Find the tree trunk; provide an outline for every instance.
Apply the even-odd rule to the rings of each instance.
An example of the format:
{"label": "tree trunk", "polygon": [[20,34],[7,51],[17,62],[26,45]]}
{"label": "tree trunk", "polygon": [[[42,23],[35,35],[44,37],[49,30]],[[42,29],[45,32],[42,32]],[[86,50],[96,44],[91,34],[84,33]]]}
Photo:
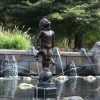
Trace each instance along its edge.
{"label": "tree trunk", "polygon": [[75,47],[73,48],[78,49],[79,49],[83,47],[83,33],[76,33],[75,36],[75,41],[74,45]]}

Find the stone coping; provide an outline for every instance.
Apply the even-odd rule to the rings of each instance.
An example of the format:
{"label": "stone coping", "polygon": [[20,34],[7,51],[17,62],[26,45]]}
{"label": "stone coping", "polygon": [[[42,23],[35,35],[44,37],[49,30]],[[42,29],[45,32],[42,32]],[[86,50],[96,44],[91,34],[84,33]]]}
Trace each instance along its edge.
{"label": "stone coping", "polygon": [[[79,52],[62,52],[61,50],[60,54],[63,56],[85,56],[83,53]],[[87,53],[88,56],[92,56],[94,54],[90,53]]]}
{"label": "stone coping", "polygon": [[[0,49],[0,54],[4,54],[11,55],[9,54],[14,55],[33,55],[32,51],[30,50],[20,50],[6,49]],[[80,52],[64,52],[60,51],[61,56],[84,56],[84,54]],[[87,53],[88,56],[92,56],[94,54],[92,53]]]}
{"label": "stone coping", "polygon": [[13,55],[20,54],[29,54],[28,51],[29,50],[19,50],[7,49],[0,49],[0,54],[15,54]]}

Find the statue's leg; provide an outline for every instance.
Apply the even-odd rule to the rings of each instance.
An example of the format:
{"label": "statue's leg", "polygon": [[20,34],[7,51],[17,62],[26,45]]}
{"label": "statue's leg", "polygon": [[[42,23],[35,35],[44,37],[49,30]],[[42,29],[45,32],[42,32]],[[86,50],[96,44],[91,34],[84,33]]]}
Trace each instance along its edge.
{"label": "statue's leg", "polygon": [[47,54],[48,50],[44,48],[43,50],[42,48],[42,54],[41,52],[42,56],[42,63],[43,71],[41,71],[39,77],[39,81],[40,83],[45,82],[51,83],[49,82],[51,82],[52,74],[48,67],[49,67],[50,59],[48,59],[48,52]]}
{"label": "statue's leg", "polygon": [[49,48],[48,53],[47,51],[47,55],[50,61],[48,62],[51,63],[52,65],[56,65],[56,63],[52,58],[52,48]]}
{"label": "statue's leg", "polygon": [[43,56],[42,65],[44,69],[44,67],[48,68],[51,60],[51,54],[52,56],[51,51],[49,48],[46,48],[43,52]]}
{"label": "statue's leg", "polygon": [[44,47],[42,50],[41,56],[42,54],[42,67],[45,68],[43,67],[48,67],[47,63],[46,65],[47,61],[47,58],[46,60],[47,56],[47,51]]}
{"label": "statue's leg", "polygon": [[48,68],[51,60],[52,54],[52,53],[50,48],[47,48],[47,52],[46,59],[46,65]]}

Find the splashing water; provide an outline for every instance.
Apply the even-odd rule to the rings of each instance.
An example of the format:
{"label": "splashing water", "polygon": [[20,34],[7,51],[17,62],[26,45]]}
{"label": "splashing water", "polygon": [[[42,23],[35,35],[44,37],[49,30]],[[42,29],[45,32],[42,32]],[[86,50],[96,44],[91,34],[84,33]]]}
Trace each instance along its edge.
{"label": "splashing water", "polygon": [[61,57],[60,53],[59,48],[55,47],[54,50],[54,54],[57,54],[59,59],[60,64],[62,72],[62,75],[59,76],[55,79],[59,80],[60,84],[60,89],[57,96],[57,100],[60,100],[62,91],[64,85],[64,81],[65,83],[68,79],[67,76],[64,75],[64,70]]}
{"label": "splashing water", "polygon": [[[20,70],[17,72],[20,72],[25,75],[29,76],[30,74],[30,73],[34,75],[36,75],[38,74],[32,71],[27,68],[19,66],[16,66],[20,69],[24,69],[30,72],[31,73],[24,72]],[[0,73],[4,73],[3,72],[6,73],[6,70],[7,72],[9,70],[8,66],[7,68],[3,68],[0,72]],[[6,75],[4,74],[5,76],[6,77],[7,77],[7,73]],[[11,75],[10,74],[10,76],[11,76]]]}
{"label": "splashing water", "polygon": [[94,65],[91,60],[88,56],[87,54],[86,56],[91,64],[92,66],[92,68],[96,75],[96,69],[95,71]]}
{"label": "splashing water", "polygon": [[38,51],[39,50],[36,50],[34,46],[28,50],[28,54],[32,54],[31,55],[33,54],[35,57],[36,55]]}
{"label": "splashing water", "polygon": [[60,76],[56,77],[53,79],[60,83],[64,83],[64,82],[68,81],[68,77],[66,76]]}
{"label": "splashing water", "polygon": [[[31,49],[32,54],[33,54],[35,57],[38,52],[38,50],[35,50],[37,49],[33,46]],[[39,70],[38,61],[36,59],[36,61],[37,72],[38,76],[40,71]]]}
{"label": "splashing water", "polygon": [[11,56],[10,63],[11,61],[10,65],[12,69],[12,76],[18,76],[18,67],[17,62],[14,56]]}
{"label": "splashing water", "polygon": [[86,51],[85,48],[81,48],[81,52],[85,55],[92,66],[91,66],[93,70],[95,73],[96,75],[96,69],[95,71],[94,65],[92,61],[89,56],[88,56]]}
{"label": "splashing water", "polygon": [[77,77],[78,76],[77,73],[77,68],[74,62],[75,61],[71,61],[70,67],[70,71],[72,68],[74,71],[75,72],[71,72],[71,76],[73,76]]}
{"label": "splashing water", "polygon": [[[74,61],[71,61],[70,68],[71,71],[72,69],[71,74],[72,77],[73,75],[71,87],[73,92],[74,92],[76,88],[78,75],[77,74],[77,68]],[[74,71],[74,72],[73,73],[73,71]]]}
{"label": "splashing water", "polygon": [[[36,75],[38,73],[36,73],[32,71],[27,68],[20,66],[18,66],[18,68],[27,70],[28,71],[31,73]],[[31,75],[27,73],[26,73],[26,75]],[[18,71],[21,72],[23,71]],[[25,73],[24,71],[23,73]]]}
{"label": "splashing water", "polygon": [[[3,70],[3,73],[4,77],[7,77],[16,76],[17,78],[18,74],[18,69],[17,62],[14,56],[10,56],[12,57],[10,59],[6,54],[5,56],[1,63],[1,70]],[[5,71],[5,69],[6,69],[6,70]]]}
{"label": "splashing water", "polygon": [[91,75],[83,77],[84,80],[91,83],[95,81],[96,81],[96,77],[95,77]]}
{"label": "splashing water", "polygon": [[58,55],[59,60],[62,71],[62,75],[64,75],[64,70],[61,58],[59,48],[55,47],[53,51],[55,53]]}

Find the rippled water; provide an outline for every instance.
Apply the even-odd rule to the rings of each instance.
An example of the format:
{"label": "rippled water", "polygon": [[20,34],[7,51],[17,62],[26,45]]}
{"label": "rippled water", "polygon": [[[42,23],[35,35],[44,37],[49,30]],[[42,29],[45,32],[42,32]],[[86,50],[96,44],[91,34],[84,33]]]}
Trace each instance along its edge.
{"label": "rippled water", "polygon": [[[27,80],[27,77],[26,79],[21,77],[17,78],[13,77],[14,78],[0,78],[0,100],[58,100],[57,98],[34,98],[34,89],[37,84],[38,80],[35,78],[30,78],[33,80]],[[64,100],[66,100],[62,98],[66,98],[72,96],[79,96],[83,98],[85,100],[100,100],[100,77],[96,77],[97,79],[93,82],[89,82],[83,79],[83,77],[77,77],[79,78],[72,77],[70,78],[69,79],[69,80],[64,83],[60,83],[56,81],[54,81],[56,88],[57,86],[57,92],[58,90],[57,95],[59,96],[59,100]],[[33,86],[32,88],[24,89],[20,89],[19,86],[22,82],[23,83],[32,84]],[[60,95],[59,93],[60,91]]]}

